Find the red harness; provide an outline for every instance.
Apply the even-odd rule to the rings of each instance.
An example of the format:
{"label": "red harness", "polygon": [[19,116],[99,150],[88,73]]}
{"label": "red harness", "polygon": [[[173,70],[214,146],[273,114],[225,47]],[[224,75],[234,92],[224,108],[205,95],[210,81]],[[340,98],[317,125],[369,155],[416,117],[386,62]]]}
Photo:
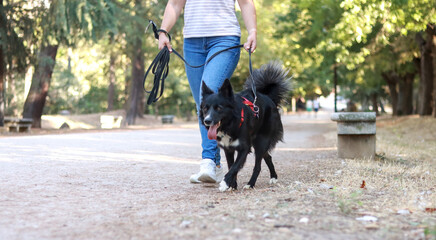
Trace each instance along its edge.
{"label": "red harness", "polygon": [[[244,97],[242,97],[243,101],[241,102],[247,106],[249,106],[251,110],[252,110],[255,117],[258,117],[258,110],[257,106],[255,106],[253,102],[250,101]],[[244,108],[242,108],[241,111],[241,119],[239,127],[241,127],[241,126],[244,121]]]}

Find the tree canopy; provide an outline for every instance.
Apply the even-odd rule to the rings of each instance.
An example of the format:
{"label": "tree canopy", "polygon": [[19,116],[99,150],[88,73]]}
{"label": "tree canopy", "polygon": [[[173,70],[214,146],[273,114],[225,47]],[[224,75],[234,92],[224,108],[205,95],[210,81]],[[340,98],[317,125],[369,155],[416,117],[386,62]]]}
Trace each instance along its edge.
{"label": "tree canopy", "polygon": [[[135,105],[136,117],[144,113],[161,114],[173,114],[190,118],[195,116],[195,106],[185,74],[183,63],[174,57],[170,64],[171,68],[163,98],[155,105],[145,106],[143,92],[138,92],[138,80],[157,53],[157,43],[151,33],[144,33],[149,18],[160,24],[166,1],[83,0],[73,1],[58,0],[46,1],[28,1],[10,0],[1,2],[0,17],[0,58],[1,62],[0,121],[3,115],[17,114],[24,109],[23,115],[30,111],[27,106],[36,102],[35,93],[42,94],[46,90],[40,114],[57,113],[62,110],[78,113],[100,112]],[[429,0],[260,0],[256,1],[258,24],[258,48],[253,56],[253,64],[255,68],[271,60],[280,60],[294,77],[293,90],[289,96],[311,98],[328,95],[333,91],[359,106],[362,111],[384,109],[384,106],[391,106],[393,115],[418,113],[422,115],[436,114],[436,107],[433,99],[436,94],[436,46],[436,2]],[[240,62],[231,80],[239,91],[248,75],[248,54],[242,53]],[[183,15],[172,30],[173,47],[181,51],[183,47]],[[244,30],[242,17],[238,9],[237,16]],[[243,29],[241,40],[246,40],[247,34]],[[49,53],[48,46],[56,47],[55,52]],[[41,74],[44,68],[48,74]]]}

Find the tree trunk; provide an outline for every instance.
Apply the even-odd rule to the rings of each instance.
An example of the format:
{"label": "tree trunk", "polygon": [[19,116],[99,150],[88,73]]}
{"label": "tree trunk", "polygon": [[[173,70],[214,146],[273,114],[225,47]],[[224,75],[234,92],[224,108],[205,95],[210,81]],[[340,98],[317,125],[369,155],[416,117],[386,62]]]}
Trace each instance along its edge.
{"label": "tree trunk", "polygon": [[382,73],[382,76],[388,85],[389,91],[391,97],[391,101],[393,113],[392,114],[393,116],[397,116],[398,104],[398,93],[397,89],[398,79],[398,75],[394,72],[389,72],[387,73]]}
{"label": "tree trunk", "polygon": [[371,99],[373,110],[376,114],[378,116],[379,116],[378,103],[378,94],[376,93],[372,93],[371,95]]}
{"label": "tree trunk", "polygon": [[5,77],[5,69],[6,71],[5,64],[5,58],[3,49],[0,45],[0,127],[4,126],[4,122],[5,98],[5,91],[4,87]]}
{"label": "tree trunk", "polygon": [[[5,80],[6,72],[5,53],[3,48],[3,44],[1,44],[0,47],[0,127],[4,126],[4,121],[5,101]],[[0,22],[0,27],[2,28],[6,28],[6,21],[7,21],[3,16],[3,11],[2,11],[1,11]],[[0,0],[0,4],[1,10],[3,9],[3,0]]]}
{"label": "tree trunk", "polygon": [[435,117],[436,119],[436,24],[433,24],[432,27],[433,31],[432,40],[432,53],[433,71],[433,117]]}
{"label": "tree trunk", "polygon": [[431,115],[433,108],[432,102],[433,86],[433,75],[432,50],[432,30],[428,24],[426,31],[426,37],[425,41],[419,33],[417,37],[421,52],[421,64],[420,68],[421,74],[419,90],[419,95],[418,114],[422,116],[427,115]]}
{"label": "tree trunk", "polygon": [[408,73],[406,74],[400,78],[399,89],[399,95],[400,95],[399,99],[401,99],[398,104],[398,115],[409,115],[413,114],[413,86],[414,80],[416,73]]}
{"label": "tree trunk", "polygon": [[337,86],[338,82],[337,77],[337,66],[335,63],[333,71],[334,75],[333,77],[334,79],[334,112],[337,112]]}
{"label": "tree trunk", "polygon": [[116,57],[114,53],[115,52],[111,52],[110,58],[109,69],[109,78],[108,97],[108,104],[107,111],[109,111],[113,110],[113,106],[115,93],[115,82],[116,78],[115,73],[115,63]]}
{"label": "tree trunk", "polygon": [[[8,101],[7,99],[6,102],[5,108],[8,109],[12,109],[12,116],[18,116],[17,101],[17,95],[15,77],[12,71],[8,71],[7,78],[7,87],[6,92],[7,90],[11,97],[9,104],[7,103]],[[13,69],[12,64],[10,64],[9,69]]]}
{"label": "tree trunk", "polygon": [[[420,90],[418,86],[418,89],[414,89],[413,92],[414,103],[413,110],[413,114],[418,114],[419,102],[419,92]],[[414,65],[415,67],[415,71],[418,75],[419,79],[421,79],[421,59],[416,57],[413,60]]]}
{"label": "tree trunk", "polygon": [[[142,23],[136,23],[137,29],[140,34],[134,36],[134,42],[132,55],[131,59],[132,67],[132,76],[131,89],[128,100],[127,107],[127,112],[126,121],[128,125],[134,125],[135,123],[136,117],[143,117],[144,101],[144,93],[142,84],[142,80],[144,76],[145,72],[144,59],[144,52],[142,48],[142,34],[145,30]],[[135,5],[136,15],[140,16],[142,8],[141,0],[135,0]]]}
{"label": "tree trunk", "polygon": [[32,118],[33,120],[32,127],[39,128],[41,127],[41,118],[46,99],[50,85],[52,75],[53,71],[56,61],[56,56],[58,48],[58,45],[49,45],[45,46],[43,45],[40,50],[37,61],[38,61],[33,75],[30,89],[24,105],[23,114],[23,118]]}
{"label": "tree trunk", "polygon": [[143,96],[142,79],[144,75],[144,56],[142,48],[142,43],[141,39],[137,39],[135,46],[135,48],[132,59],[132,75],[131,88],[128,101],[128,107],[126,119],[128,125],[134,125],[135,123],[136,117],[141,116],[140,111],[142,114],[142,109],[140,109],[142,98]]}

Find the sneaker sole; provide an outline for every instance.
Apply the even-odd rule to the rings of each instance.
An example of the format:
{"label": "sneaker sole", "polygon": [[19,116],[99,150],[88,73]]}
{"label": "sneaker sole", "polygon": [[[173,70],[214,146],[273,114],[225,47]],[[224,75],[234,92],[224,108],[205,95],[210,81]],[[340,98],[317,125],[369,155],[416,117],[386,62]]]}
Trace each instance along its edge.
{"label": "sneaker sole", "polygon": [[190,182],[196,184],[201,183],[201,181],[195,180],[194,179],[190,179]]}
{"label": "sneaker sole", "polygon": [[216,183],[216,180],[210,176],[206,174],[202,174],[198,179],[199,181],[207,183]]}

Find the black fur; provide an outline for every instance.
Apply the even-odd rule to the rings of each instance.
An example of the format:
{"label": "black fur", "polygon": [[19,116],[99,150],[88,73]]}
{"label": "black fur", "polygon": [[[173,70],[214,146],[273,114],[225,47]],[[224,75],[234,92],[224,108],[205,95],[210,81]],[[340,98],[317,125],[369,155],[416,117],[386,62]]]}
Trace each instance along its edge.
{"label": "black fur", "polygon": [[[227,78],[216,94],[203,83],[202,88],[202,100],[200,114],[201,122],[209,129],[214,126],[219,126],[217,132],[216,138],[219,146],[224,149],[229,169],[229,172],[225,175],[224,180],[228,187],[236,189],[238,185],[236,181],[238,172],[243,166],[246,160],[247,155],[251,152],[251,147],[254,147],[255,157],[255,165],[252,176],[248,183],[251,188],[254,187],[261,169],[261,162],[263,157],[269,169],[271,178],[277,179],[277,175],[275,171],[270,152],[274,148],[278,141],[283,140],[283,128],[278,109],[286,94],[290,89],[286,71],[283,70],[280,64],[272,62],[254,71],[245,84],[245,88],[242,92],[235,94],[228,79]],[[243,103],[243,96],[253,103],[254,97],[251,88],[251,81],[255,83],[257,95],[257,99],[256,104],[259,109],[259,113],[256,117],[251,108]],[[223,135],[229,137],[232,144],[225,145],[225,143]],[[241,114],[243,108],[243,122],[241,123]],[[235,151],[238,153],[235,161],[234,157]]]}

